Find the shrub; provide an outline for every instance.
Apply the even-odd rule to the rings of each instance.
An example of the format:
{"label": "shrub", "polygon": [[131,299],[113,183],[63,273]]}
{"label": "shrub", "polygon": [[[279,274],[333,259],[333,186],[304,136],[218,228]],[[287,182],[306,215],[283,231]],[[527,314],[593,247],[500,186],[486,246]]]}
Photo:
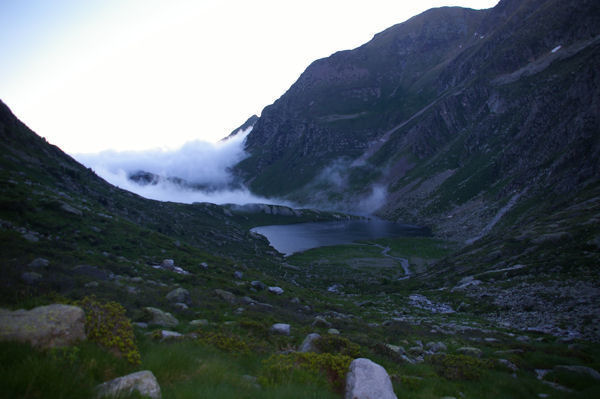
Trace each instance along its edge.
{"label": "shrub", "polygon": [[489,369],[492,365],[490,361],[476,358],[471,356],[461,355],[441,354],[443,355],[434,355],[427,358],[427,361],[432,364],[437,373],[441,376],[449,380],[475,380],[479,379],[484,369]]}
{"label": "shrub", "polygon": [[304,371],[303,377],[301,376],[296,378],[309,380],[311,382],[317,382],[325,375],[329,384],[338,392],[342,392],[344,388],[345,380],[352,358],[345,355],[326,353],[292,353],[288,355],[276,354],[271,356],[263,361],[263,368],[262,373],[259,379],[260,385],[269,386],[286,382],[298,371]]}
{"label": "shrub", "polygon": [[354,358],[360,357],[360,347],[346,338],[335,335],[325,335],[315,340],[314,344],[321,353],[325,353],[338,354],[345,355]]}
{"label": "shrub", "polygon": [[122,356],[129,362],[133,364],[139,364],[141,361],[139,351],[136,344],[133,329],[130,321],[125,315],[125,309],[119,304],[115,302],[100,303],[94,296],[87,297],[75,303],[85,311],[86,319],[85,327],[88,339],[111,351],[118,356]]}
{"label": "shrub", "polygon": [[219,332],[207,332],[200,335],[198,339],[201,343],[215,346],[223,351],[232,353],[238,355],[244,355],[250,353],[250,349],[248,345],[245,341],[238,337],[233,335],[227,335],[223,333]]}

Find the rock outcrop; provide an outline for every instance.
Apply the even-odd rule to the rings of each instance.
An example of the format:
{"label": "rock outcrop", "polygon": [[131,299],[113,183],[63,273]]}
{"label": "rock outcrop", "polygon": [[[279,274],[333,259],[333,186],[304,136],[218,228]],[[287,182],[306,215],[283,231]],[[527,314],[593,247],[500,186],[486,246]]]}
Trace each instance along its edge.
{"label": "rock outcrop", "polygon": [[346,390],[345,399],[397,399],[389,375],[383,367],[365,358],[357,358],[350,365],[349,371],[346,378]]}
{"label": "rock outcrop", "polygon": [[28,311],[20,309],[15,311],[0,309],[0,340],[11,340],[25,342],[37,347],[47,348],[65,346],[70,345],[78,341],[86,339],[85,330],[85,313],[80,307],[58,304],[38,307]]}

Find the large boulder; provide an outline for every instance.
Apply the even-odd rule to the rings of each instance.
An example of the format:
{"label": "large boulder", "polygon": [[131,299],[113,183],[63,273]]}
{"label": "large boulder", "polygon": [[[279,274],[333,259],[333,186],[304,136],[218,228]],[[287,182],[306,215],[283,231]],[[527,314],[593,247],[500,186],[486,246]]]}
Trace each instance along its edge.
{"label": "large boulder", "polygon": [[66,346],[85,339],[85,313],[80,307],[58,304],[38,307],[28,311],[22,309],[14,311],[0,309],[0,340],[6,341],[11,340],[27,342],[34,346],[46,348]]}
{"label": "large boulder", "polygon": [[314,352],[318,353],[319,351],[315,344],[315,341],[322,337],[317,333],[311,333],[305,338],[298,350],[298,352]]}
{"label": "large boulder", "polygon": [[179,322],[171,313],[165,312],[157,308],[149,307],[142,308],[146,314],[148,320],[147,321],[149,325],[155,325],[167,327],[173,327],[178,326]]}
{"label": "large boulder", "polygon": [[271,326],[270,331],[275,334],[286,335],[290,335],[290,325],[285,323],[276,323]]}
{"label": "large boulder", "polygon": [[97,386],[97,395],[99,398],[106,397],[116,397],[127,396],[136,391],[142,396],[151,398],[152,399],[161,399],[161,392],[160,387],[155,377],[151,371],[144,370],[111,380]]}
{"label": "large boulder", "polygon": [[188,290],[183,288],[176,288],[168,293],[165,298],[170,302],[190,304],[190,294]]}
{"label": "large boulder", "polygon": [[359,358],[352,361],[346,379],[346,390],[345,399],[397,399],[389,375],[383,367],[365,358]]}

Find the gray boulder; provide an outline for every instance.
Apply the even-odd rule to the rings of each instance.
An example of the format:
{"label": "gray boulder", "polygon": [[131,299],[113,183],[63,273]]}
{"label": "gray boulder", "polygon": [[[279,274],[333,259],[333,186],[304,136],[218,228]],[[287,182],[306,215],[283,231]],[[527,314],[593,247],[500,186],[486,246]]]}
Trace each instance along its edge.
{"label": "gray boulder", "polygon": [[50,262],[47,259],[43,258],[37,258],[30,262],[28,266],[31,268],[44,268],[48,266]]}
{"label": "gray boulder", "polygon": [[42,275],[38,273],[34,272],[25,272],[21,274],[21,279],[27,284],[32,285],[36,284],[42,279]]}
{"label": "gray boulder", "polygon": [[107,397],[117,397],[130,395],[136,390],[140,395],[154,399],[161,399],[161,392],[160,387],[155,377],[152,372],[148,370],[144,370],[121,377],[112,380],[99,385],[96,389],[98,398]]}
{"label": "gray boulder", "polygon": [[149,307],[145,307],[143,310],[147,317],[149,325],[155,325],[167,327],[173,327],[178,326],[179,322],[171,313],[165,312],[157,308]]}
{"label": "gray boulder", "polygon": [[219,289],[215,289],[214,292],[215,294],[224,300],[230,303],[234,303],[235,301],[235,295],[232,293],[231,292]]}
{"label": "gray boulder", "polygon": [[268,291],[271,293],[278,295],[280,295],[284,293],[284,290],[281,288],[277,286],[270,286],[272,287],[268,287]]}
{"label": "gray boulder", "polygon": [[290,326],[289,324],[281,323],[275,323],[277,324],[273,324],[270,330],[273,333],[283,335],[290,335]]}
{"label": "gray boulder", "polygon": [[439,342],[428,342],[426,345],[426,349],[434,353],[443,352],[447,351],[447,347],[443,342],[437,341]]}
{"label": "gray boulder", "polygon": [[193,320],[188,323],[192,326],[206,326],[209,324],[208,320],[204,319],[195,319],[197,320]]}
{"label": "gray boulder", "polygon": [[168,293],[165,298],[170,302],[190,304],[190,294],[188,290],[183,288],[176,288]]}
{"label": "gray boulder", "polygon": [[332,327],[331,323],[321,316],[316,316],[312,324],[312,326],[316,327],[325,328],[330,328]]}
{"label": "gray boulder", "polygon": [[313,352],[318,353],[319,351],[317,347],[315,345],[315,341],[321,337],[318,333],[312,333],[308,335],[307,335],[298,350],[298,352]]}
{"label": "gray boulder", "polygon": [[327,333],[331,335],[339,335],[340,333],[340,331],[339,330],[334,328],[329,328],[331,329],[328,329]]}
{"label": "gray boulder", "polygon": [[263,282],[256,280],[250,283],[253,288],[257,290],[263,290],[267,288],[267,287]]}
{"label": "gray boulder", "polygon": [[15,341],[28,342],[34,346],[46,348],[66,346],[85,339],[85,313],[80,307],[58,304],[38,307],[28,311],[22,309],[14,311],[0,309],[0,341]]}
{"label": "gray boulder", "polygon": [[352,361],[346,379],[346,390],[345,399],[397,399],[397,396],[395,395],[389,375],[383,367],[365,358],[359,358]]}
{"label": "gray boulder", "polygon": [[174,264],[174,260],[172,259],[164,259],[161,264],[162,268],[169,270],[173,270],[175,266]]}

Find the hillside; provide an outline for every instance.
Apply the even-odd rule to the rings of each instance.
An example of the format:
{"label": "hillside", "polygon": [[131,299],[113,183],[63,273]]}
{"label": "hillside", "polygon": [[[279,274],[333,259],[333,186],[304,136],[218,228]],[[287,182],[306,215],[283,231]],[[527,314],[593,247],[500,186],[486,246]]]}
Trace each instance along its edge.
{"label": "hillside", "polygon": [[598,185],[600,151],[599,62],[600,9],[594,1],[526,1],[504,0],[490,10],[443,8],[430,10],[377,34],[371,41],[356,49],[339,52],[311,64],[288,91],[273,104],[265,108],[246,142],[251,156],[238,165],[239,172],[255,192],[333,208],[352,209],[360,200],[370,199],[371,211],[390,219],[430,225],[442,236],[459,241],[472,240],[490,231],[490,223],[516,206],[534,202],[553,206],[555,200]]}

